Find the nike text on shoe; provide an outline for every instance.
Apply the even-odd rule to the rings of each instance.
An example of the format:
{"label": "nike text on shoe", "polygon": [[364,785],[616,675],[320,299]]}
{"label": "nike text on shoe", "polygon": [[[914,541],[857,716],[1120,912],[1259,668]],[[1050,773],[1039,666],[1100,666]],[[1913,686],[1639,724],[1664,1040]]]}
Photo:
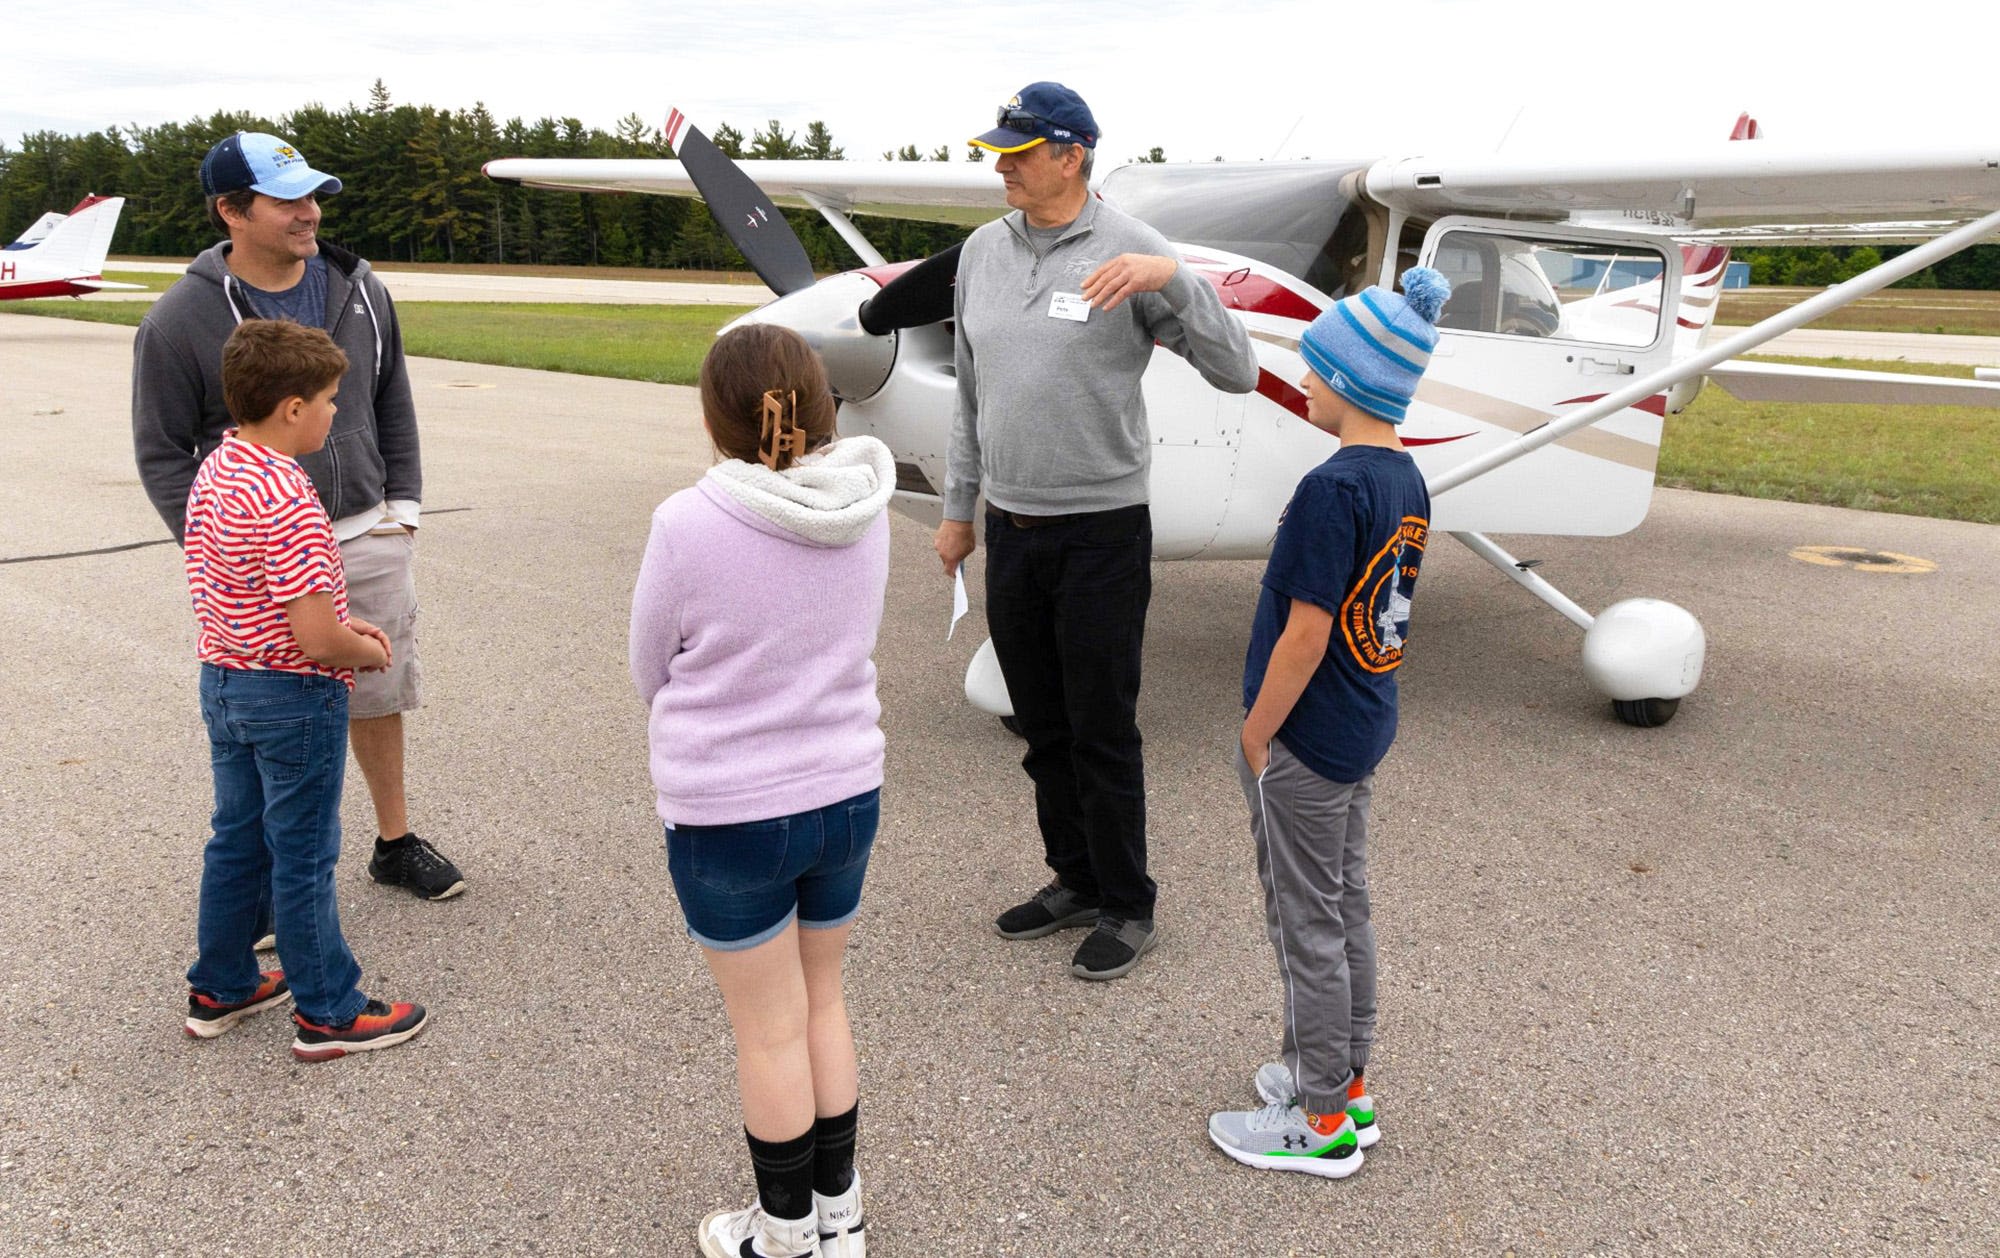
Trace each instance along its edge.
{"label": "nike text on shoe", "polygon": [[400,1044],[418,1034],[428,1022],[424,1006],[406,1002],[391,1003],[370,999],[356,1018],[344,1026],[331,1026],[312,1023],[301,1014],[293,1013],[297,1031],[292,1050],[295,1057],[307,1061],[326,1061],[353,1053],[380,1049]]}
{"label": "nike text on shoe", "polygon": [[1351,1120],[1343,1113],[1336,1118],[1322,1119],[1318,1125],[1294,1104],[1270,1104],[1256,1110],[1215,1112],[1210,1118],[1209,1135],[1214,1144],[1235,1161],[1258,1168],[1299,1172],[1330,1178],[1344,1178],[1361,1168],[1364,1158]]}
{"label": "nike text on shoe", "polygon": [[757,1203],[744,1209],[711,1214],[702,1223],[697,1234],[700,1252],[706,1258],[807,1258],[820,1252],[816,1217],[811,1215],[795,1220],[779,1219],[769,1215]]}
{"label": "nike text on shoe", "polygon": [[[1381,1140],[1381,1132],[1377,1121],[1373,1099],[1366,1093],[1364,1080],[1358,1076],[1348,1086],[1345,1106],[1348,1117],[1354,1122],[1359,1147],[1365,1150],[1374,1147]],[[1290,1071],[1282,1062],[1272,1062],[1261,1067],[1255,1077],[1256,1091],[1265,1104],[1290,1103],[1296,1099],[1296,1089]]]}
{"label": "nike text on shoe", "polygon": [[1075,977],[1098,981],[1117,979],[1129,973],[1138,963],[1141,957],[1158,943],[1159,933],[1152,919],[1123,919],[1102,915],[1091,934],[1086,938],[1073,957],[1071,972]]}
{"label": "nike text on shoe", "polygon": [[1098,902],[1080,895],[1064,886],[1058,880],[1051,882],[1029,900],[1002,913],[995,921],[996,932],[1003,938],[1021,940],[1040,938],[1064,929],[1095,924],[1099,916]]}
{"label": "nike text on shoe", "polygon": [[412,833],[394,842],[384,843],[378,840],[368,867],[369,876],[379,884],[404,887],[426,900],[443,900],[457,895],[464,890],[465,882],[458,868],[426,841]]}
{"label": "nike text on shoe", "polygon": [[222,1034],[247,1017],[291,1000],[291,992],[282,971],[271,971],[261,974],[259,987],[244,1001],[233,1003],[220,1002],[205,994],[190,990],[185,1028],[187,1034],[197,1038],[213,1038]]}
{"label": "nike text on shoe", "polygon": [[820,1258],[866,1258],[865,1223],[861,1205],[858,1171],[853,1176],[846,1191],[834,1197],[826,1197],[815,1191],[813,1197],[817,1222]]}

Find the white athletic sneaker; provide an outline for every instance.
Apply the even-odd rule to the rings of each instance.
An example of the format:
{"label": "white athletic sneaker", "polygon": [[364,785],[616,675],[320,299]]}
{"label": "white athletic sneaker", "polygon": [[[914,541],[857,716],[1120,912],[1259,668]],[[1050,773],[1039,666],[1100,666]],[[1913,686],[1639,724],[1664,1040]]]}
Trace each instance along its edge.
{"label": "white athletic sneaker", "polygon": [[1236,1161],[1256,1168],[1301,1172],[1326,1178],[1343,1178],[1359,1170],[1364,1161],[1351,1120],[1343,1112],[1327,1131],[1314,1126],[1294,1102],[1281,1102],[1250,1111],[1227,1111],[1211,1114],[1208,1129],[1212,1143]]}
{"label": "white athletic sneaker", "polygon": [[[1359,1148],[1366,1149],[1374,1147],[1381,1139],[1373,1098],[1364,1091],[1363,1080],[1358,1079],[1350,1083],[1346,1099],[1346,1112],[1355,1125]],[[1261,1067],[1254,1078],[1258,1095],[1266,1104],[1289,1103],[1297,1096],[1292,1074],[1282,1062],[1272,1062]]]}
{"label": "white athletic sneaker", "polygon": [[824,1196],[815,1191],[813,1195],[818,1231],[820,1258],[866,1258],[865,1221],[862,1213],[858,1172],[855,1172],[848,1189],[836,1197]]}
{"label": "white athletic sneaker", "polygon": [[777,1219],[767,1214],[758,1203],[744,1209],[711,1214],[702,1223],[697,1234],[701,1253],[707,1258],[810,1258],[818,1253],[818,1230],[814,1215],[795,1220]]}

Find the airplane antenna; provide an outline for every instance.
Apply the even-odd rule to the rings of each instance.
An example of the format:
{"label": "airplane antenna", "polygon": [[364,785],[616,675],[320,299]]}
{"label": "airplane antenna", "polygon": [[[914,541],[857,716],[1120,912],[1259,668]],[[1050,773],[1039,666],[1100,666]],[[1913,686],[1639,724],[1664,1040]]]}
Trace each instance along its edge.
{"label": "airplane antenna", "polygon": [[1495,146],[1495,153],[1501,150],[1525,111],[1526,107],[1525,101],[1517,110],[1513,118]]}
{"label": "airplane antenna", "polygon": [[1268,160],[1275,160],[1296,131],[1303,121],[1305,115],[1301,114],[1288,130],[1278,146],[1273,150]]}

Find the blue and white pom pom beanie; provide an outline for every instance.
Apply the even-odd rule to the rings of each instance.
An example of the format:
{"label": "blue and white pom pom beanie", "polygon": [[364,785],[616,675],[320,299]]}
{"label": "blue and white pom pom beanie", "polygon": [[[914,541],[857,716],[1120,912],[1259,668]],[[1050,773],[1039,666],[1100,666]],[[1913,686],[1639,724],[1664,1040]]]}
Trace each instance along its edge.
{"label": "blue and white pom pom beanie", "polygon": [[1413,267],[1401,273],[1402,294],[1374,286],[1338,302],[1315,319],[1300,338],[1299,351],[1306,364],[1338,394],[1364,412],[1392,424],[1401,423],[1438,339],[1434,324],[1451,293],[1450,283],[1440,272],[1427,267]]}

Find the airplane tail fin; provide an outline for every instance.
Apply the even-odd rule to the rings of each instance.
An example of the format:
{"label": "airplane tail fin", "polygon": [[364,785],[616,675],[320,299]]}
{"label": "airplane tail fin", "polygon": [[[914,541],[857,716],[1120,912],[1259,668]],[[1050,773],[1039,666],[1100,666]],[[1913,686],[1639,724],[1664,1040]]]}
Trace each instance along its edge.
{"label": "airplane tail fin", "polygon": [[[1719,309],[1719,297],[1730,259],[1730,251],[1726,246],[1683,245],[1682,300],[1677,316],[1677,334],[1685,339],[1692,348],[1698,348]],[[1729,136],[1730,141],[1756,140],[1762,137],[1760,125],[1750,112],[1740,112]]]}
{"label": "airplane tail fin", "polygon": [[118,197],[92,197],[86,199],[37,243],[29,246],[39,267],[57,268],[74,275],[96,275],[101,272],[124,201]]}
{"label": "airplane tail fin", "polygon": [[24,231],[13,243],[0,247],[10,251],[31,248],[47,237],[54,227],[63,221],[67,216],[59,212],[49,211],[44,214]]}

